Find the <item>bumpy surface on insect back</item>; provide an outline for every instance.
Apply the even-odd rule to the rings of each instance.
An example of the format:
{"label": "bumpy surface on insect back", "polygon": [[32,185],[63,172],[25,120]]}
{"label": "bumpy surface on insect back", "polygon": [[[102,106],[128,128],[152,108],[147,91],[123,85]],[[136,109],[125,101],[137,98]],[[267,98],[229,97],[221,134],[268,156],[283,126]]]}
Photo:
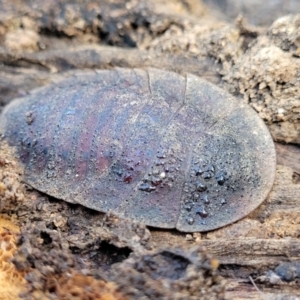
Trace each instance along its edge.
{"label": "bumpy surface on insect back", "polygon": [[275,150],[270,134],[262,121],[251,108],[206,81],[191,75],[183,76],[155,69],[143,70],[118,69],[100,71],[96,74],[70,78],[60,83],[37,91],[25,98],[13,101],[4,111],[1,117],[0,128],[8,142],[16,147],[21,160],[25,166],[25,179],[28,184],[45,193],[72,203],[79,203],[87,207],[104,212],[111,211],[120,217],[124,217],[156,227],[173,228],[186,232],[211,230],[233,222],[247,215],[263,201],[272,187],[275,171]]}

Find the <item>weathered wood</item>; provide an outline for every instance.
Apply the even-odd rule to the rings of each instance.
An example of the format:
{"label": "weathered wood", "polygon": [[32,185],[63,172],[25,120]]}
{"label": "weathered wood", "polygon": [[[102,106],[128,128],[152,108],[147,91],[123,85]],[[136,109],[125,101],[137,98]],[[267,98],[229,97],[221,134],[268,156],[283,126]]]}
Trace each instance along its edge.
{"label": "weathered wood", "polygon": [[[173,71],[182,74],[191,73],[206,79],[211,82],[216,83],[220,82],[220,76],[217,71],[218,65],[212,60],[208,58],[203,58],[199,59],[193,56],[173,55],[139,50],[105,46],[90,45],[71,48],[69,46],[62,50],[52,50],[35,53],[18,53],[12,54],[5,51],[0,54],[0,61],[7,66],[0,70],[0,76],[3,78],[0,81],[0,100],[2,104],[6,104],[12,99],[30,91],[31,89],[51,83],[85,69],[110,69],[115,67],[142,68],[152,67],[164,70]],[[7,65],[13,65],[13,67]]]}
{"label": "weathered wood", "polygon": [[294,145],[285,145],[277,143],[275,143],[277,158],[277,162],[278,164],[283,165],[290,167],[299,175],[300,175],[300,146]]}
{"label": "weathered wood", "polygon": [[222,17],[228,20],[233,20],[239,16],[239,15],[243,15],[245,17],[253,24],[266,26],[271,24],[275,19],[283,15],[293,14],[295,12],[299,11],[300,6],[299,1],[295,0],[284,1],[280,1],[266,0],[262,2],[259,2],[251,0],[221,0],[203,0],[211,9],[215,9],[219,12]]}
{"label": "weathered wood", "polygon": [[[251,45],[266,44],[266,48],[256,49],[253,54],[266,53],[263,62],[272,68],[272,60],[267,60],[277,53],[285,53],[287,61],[292,57],[296,61],[294,24],[290,26],[293,30],[285,32],[282,40],[274,34],[274,39],[279,39],[278,43],[272,44],[264,33],[265,28],[249,30],[234,26],[233,19],[243,10],[253,24],[271,24],[277,16],[282,16],[282,6],[285,12],[296,11],[297,1],[267,1],[262,5],[264,13],[259,12],[252,1],[221,1],[208,0],[203,2],[212,2],[227,6],[222,10],[223,20],[231,20],[226,24],[216,21],[216,12],[192,1],[132,1],[125,8],[124,1],[69,1],[65,0],[15,1],[0,0],[0,100],[2,105],[29,92],[33,89],[62,79],[78,72],[102,68],[125,67],[154,67],[181,73],[191,73],[205,78],[226,87],[226,71],[234,69],[242,79],[244,73],[237,63],[239,59],[243,61]],[[201,244],[220,261],[220,272],[228,281],[225,299],[296,299],[300,297],[298,279],[288,283],[281,280],[278,275],[270,279],[271,274],[275,272],[275,267],[284,262],[300,261],[300,160],[299,146],[276,144],[278,166],[275,184],[269,196],[258,209],[242,220],[219,230],[201,234],[183,234],[176,231],[151,230],[152,242],[149,231],[145,228],[115,220],[103,222],[103,216],[78,207],[74,207],[34,193],[25,202],[16,215],[20,223],[30,223],[39,229],[41,223],[47,231],[60,235],[63,241],[63,249],[73,249],[83,268],[99,268],[99,262],[107,262],[106,267],[117,261],[114,257],[122,256],[124,249],[138,250],[162,247],[166,244],[173,247],[191,247]],[[293,124],[297,124],[297,100],[291,96],[288,100],[295,103],[295,109],[274,122],[278,130],[289,134],[289,129],[298,128],[292,126],[281,129],[280,125],[282,120],[289,122],[288,118],[293,118]],[[251,86],[251,97],[263,97],[265,93],[270,94],[271,88],[260,86],[245,77]],[[99,240],[109,242],[117,247],[113,253],[102,251]],[[284,82],[278,82],[273,78],[280,89],[274,93],[285,94]],[[290,53],[279,49],[282,44],[289,47]],[[229,6],[236,8],[227,12],[235,14],[223,16]],[[277,96],[268,101],[275,101],[273,109],[277,111]],[[237,95],[239,90],[229,86],[229,90]],[[297,91],[297,80],[289,91]],[[257,101],[259,111],[264,113],[264,109]],[[260,70],[268,70],[263,63]],[[11,214],[15,210],[11,209],[6,211]],[[267,9],[268,5],[277,9]],[[250,275],[257,287],[251,282]],[[300,134],[295,130],[295,136]],[[288,46],[283,43],[289,41]]]}
{"label": "weathered wood", "polygon": [[188,55],[173,55],[139,50],[137,49],[127,49],[115,47],[92,45],[80,46],[73,48],[69,47],[63,50],[53,50],[34,53],[24,53],[12,55],[6,52],[0,54],[0,61],[18,66],[26,65],[31,68],[45,70],[55,72],[60,72],[72,69],[106,69],[115,67],[134,68],[143,68],[152,67],[176,72],[182,74],[190,73],[204,78],[214,83],[219,82],[220,76],[217,71],[217,64],[212,60],[208,58],[198,58]]}

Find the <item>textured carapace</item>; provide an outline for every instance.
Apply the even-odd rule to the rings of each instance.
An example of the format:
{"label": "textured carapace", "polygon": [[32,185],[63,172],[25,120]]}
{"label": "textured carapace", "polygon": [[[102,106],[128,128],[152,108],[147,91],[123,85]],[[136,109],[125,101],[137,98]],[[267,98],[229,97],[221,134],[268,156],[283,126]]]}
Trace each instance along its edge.
{"label": "textured carapace", "polygon": [[55,197],[73,203],[77,203],[102,212],[112,212],[118,216],[142,222],[150,226],[165,228],[176,228],[181,231],[188,232],[211,230],[236,221],[250,213],[265,199],[273,184],[276,163],[274,146],[270,135],[264,123],[250,107],[211,84],[193,75],[181,76],[177,74],[153,69],[115,69],[70,78],[58,84],[43,88],[22,99],[15,100],[6,107],[1,117],[0,128],[9,144],[15,146],[18,154],[25,167],[25,181],[37,189]]}

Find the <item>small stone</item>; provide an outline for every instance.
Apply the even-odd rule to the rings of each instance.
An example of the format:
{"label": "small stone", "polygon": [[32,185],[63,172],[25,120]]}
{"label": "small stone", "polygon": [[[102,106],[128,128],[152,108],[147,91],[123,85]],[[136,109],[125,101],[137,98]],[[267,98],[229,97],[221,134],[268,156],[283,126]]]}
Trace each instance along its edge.
{"label": "small stone", "polygon": [[193,237],[196,243],[200,243],[202,239],[201,233],[199,232],[195,232],[194,234],[193,232]]}
{"label": "small stone", "polygon": [[187,234],[185,238],[186,238],[187,241],[193,241],[193,236],[191,234]]}

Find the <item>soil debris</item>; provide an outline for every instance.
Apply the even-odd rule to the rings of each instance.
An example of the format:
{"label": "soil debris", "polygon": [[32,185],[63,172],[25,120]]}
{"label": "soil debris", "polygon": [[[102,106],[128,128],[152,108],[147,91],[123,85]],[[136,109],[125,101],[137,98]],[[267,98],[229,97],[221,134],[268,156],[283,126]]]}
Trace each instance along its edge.
{"label": "soil debris", "polygon": [[[125,1],[117,0],[94,1],[70,0],[37,1],[0,0],[0,108],[15,98],[26,95],[33,89],[54,82],[78,72],[117,67],[138,68],[153,67],[185,74],[189,73],[201,76],[221,86],[248,103],[263,117],[277,141],[296,143],[288,148],[282,145],[276,149],[279,156],[276,183],[268,199],[252,215],[226,228],[197,236],[187,235],[174,231],[148,229],[137,224],[124,224],[122,220],[53,199],[32,190],[21,183],[21,172],[15,161],[2,153],[0,168],[0,179],[1,233],[0,244],[5,246],[5,266],[17,273],[15,282],[9,281],[9,273],[4,281],[9,284],[8,294],[0,293],[7,299],[17,299],[22,280],[35,299],[57,299],[58,295],[67,299],[84,299],[85,295],[106,299],[126,299],[127,295],[142,295],[137,287],[149,292],[145,297],[169,293],[168,286],[177,291],[180,281],[184,287],[181,291],[199,293],[197,279],[187,280],[188,273],[178,261],[190,261],[191,251],[166,261],[165,253],[172,254],[177,246],[189,249],[195,245],[206,246],[208,253],[217,257],[220,264],[220,273],[227,279],[225,299],[296,299],[300,297],[299,284],[295,269],[299,259],[300,189],[298,152],[299,148],[299,14],[299,0],[258,1],[220,0]],[[168,272],[159,272],[162,265],[169,270],[171,260],[179,267],[178,279],[171,279]],[[64,258],[64,269],[54,265],[49,272],[50,263],[43,254],[44,250],[51,251],[51,258],[58,263]],[[222,296],[221,282],[206,286],[210,292],[214,288],[219,291],[212,294]],[[14,261],[27,271],[19,271],[10,263],[11,253],[17,251]],[[39,258],[27,255],[25,244]],[[203,271],[199,263],[200,273],[211,276],[214,270]],[[22,44],[14,43],[25,32]],[[126,280],[136,279],[133,289],[128,290],[132,283]],[[198,277],[206,283],[213,277]],[[49,273],[49,282],[40,270]],[[186,270],[199,268],[190,264]],[[26,272],[33,275],[24,280]],[[249,280],[250,275],[258,289]],[[149,268],[150,262],[157,270]],[[34,40],[27,40],[31,33]]]}
{"label": "soil debris", "polygon": [[[115,265],[112,270],[114,280],[117,282],[122,292],[133,300],[144,299],[159,299],[178,300],[189,299],[193,300],[202,299],[223,299],[225,289],[226,281],[219,276],[217,271],[218,261],[209,256],[203,248],[196,247],[189,250],[175,249],[164,249],[142,254],[132,253],[129,258],[120,264]],[[128,281],[134,283],[128,287]]]}
{"label": "soil debris", "polygon": [[[157,250],[155,245],[151,241],[150,231],[140,224],[122,220],[110,214],[106,216],[79,206],[68,204],[62,201],[51,199],[27,188],[21,182],[21,171],[17,172],[18,166],[11,154],[9,161],[6,155],[1,165],[2,169],[10,163],[16,167],[8,175],[15,180],[13,184],[3,176],[6,188],[13,191],[0,199],[6,203],[1,210],[8,214],[17,216],[16,222],[22,227],[19,235],[6,233],[0,234],[0,239],[9,244],[5,249],[5,264],[11,264],[10,268],[22,289],[15,289],[14,293],[7,291],[15,300],[19,292],[21,298],[30,299],[113,299],[200,299],[223,299],[225,288],[225,282],[217,273],[218,262],[202,248],[186,249],[175,249],[168,247]],[[5,147],[1,154],[10,152],[9,148]],[[5,273],[5,281],[10,273]],[[13,264],[6,259],[12,259]]]}
{"label": "soil debris", "polygon": [[24,277],[24,272],[17,270],[11,260],[12,260],[18,248],[17,243],[19,228],[17,224],[16,217],[12,215],[16,208],[24,198],[24,187],[20,182],[21,175],[22,171],[14,161],[11,149],[6,145],[1,145],[0,152],[0,299],[7,300],[17,299],[19,294],[25,290],[26,281]]}
{"label": "soil debris", "polygon": [[[26,272],[28,291],[21,296],[27,299],[41,299],[38,297],[46,297],[46,299],[104,299],[110,295],[111,299],[209,299],[223,299],[225,289],[225,281],[218,274],[218,261],[206,253],[205,249],[198,247],[191,249],[178,249],[166,248],[151,251],[140,248],[130,254],[128,258],[118,263],[112,264],[110,268],[105,270],[95,259],[95,249],[85,247],[82,252],[68,246],[61,237],[61,233],[57,230],[46,228],[39,222],[24,226],[18,242],[19,248],[13,260],[16,267],[20,272]],[[90,263],[94,258],[94,266]]]}

